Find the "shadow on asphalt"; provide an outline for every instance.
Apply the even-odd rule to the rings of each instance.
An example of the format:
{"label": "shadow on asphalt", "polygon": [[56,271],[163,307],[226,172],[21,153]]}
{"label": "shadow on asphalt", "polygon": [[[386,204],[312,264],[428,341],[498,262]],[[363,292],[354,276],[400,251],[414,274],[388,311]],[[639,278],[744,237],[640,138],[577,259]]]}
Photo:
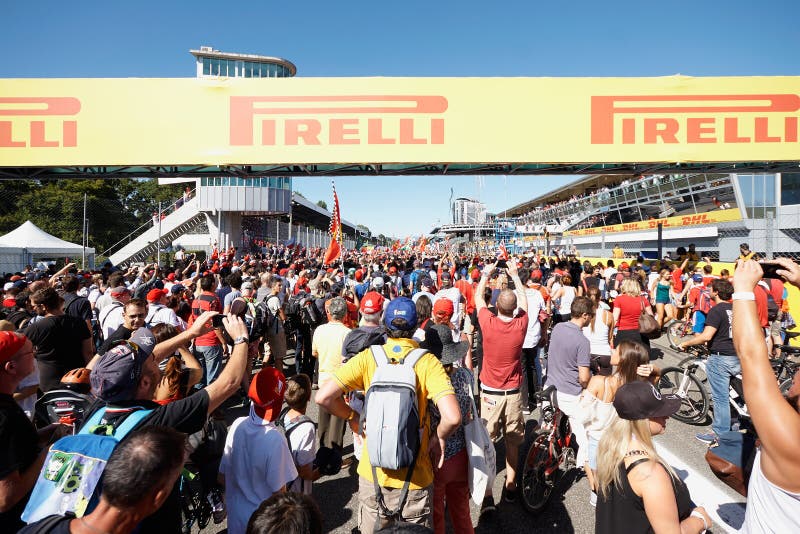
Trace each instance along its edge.
{"label": "shadow on asphalt", "polygon": [[358,478],[356,472],[357,463],[353,463],[346,472],[348,476],[329,478],[313,483],[313,494],[322,514],[324,532],[334,532],[341,527],[345,526],[353,519],[354,511],[347,507],[353,495],[358,495]]}

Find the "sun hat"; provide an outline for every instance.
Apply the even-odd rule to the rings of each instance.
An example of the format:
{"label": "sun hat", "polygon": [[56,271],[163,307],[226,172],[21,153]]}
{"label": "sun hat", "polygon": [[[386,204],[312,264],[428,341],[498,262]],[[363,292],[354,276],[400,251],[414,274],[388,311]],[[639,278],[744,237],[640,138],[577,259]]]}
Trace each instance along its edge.
{"label": "sun hat", "polygon": [[440,362],[444,365],[452,364],[456,362],[462,361],[468,350],[468,342],[464,341],[454,342],[451,330],[447,325],[434,325],[433,328],[438,334],[442,344],[442,348]]}

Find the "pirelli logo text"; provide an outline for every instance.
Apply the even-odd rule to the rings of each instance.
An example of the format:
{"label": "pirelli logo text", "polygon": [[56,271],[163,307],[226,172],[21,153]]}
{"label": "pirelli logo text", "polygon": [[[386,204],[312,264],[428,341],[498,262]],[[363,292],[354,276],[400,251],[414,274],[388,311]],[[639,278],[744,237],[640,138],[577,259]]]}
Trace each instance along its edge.
{"label": "pirelli logo text", "polygon": [[647,96],[591,96],[591,144],[702,144],[798,143],[799,94],[755,94],[751,95],[669,95]]}
{"label": "pirelli logo text", "polygon": [[234,146],[353,145],[442,145],[445,140],[445,120],[441,115],[447,110],[448,100],[442,96],[372,95],[339,95],[335,96],[230,96],[230,144]]}
{"label": "pirelli logo text", "polygon": [[38,148],[77,147],[78,143],[77,121],[68,119],[78,114],[81,109],[81,101],[73,97],[0,97],[0,148],[18,148],[25,147]]}

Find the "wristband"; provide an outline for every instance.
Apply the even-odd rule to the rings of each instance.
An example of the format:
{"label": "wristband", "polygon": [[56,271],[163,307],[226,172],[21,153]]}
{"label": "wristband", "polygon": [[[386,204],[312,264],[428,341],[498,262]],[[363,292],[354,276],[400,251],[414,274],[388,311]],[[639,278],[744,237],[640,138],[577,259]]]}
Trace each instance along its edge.
{"label": "wristband", "polygon": [[350,421],[355,417],[356,411],[351,408],[351,412],[349,416],[347,417],[346,421]]}
{"label": "wristband", "polygon": [[755,297],[754,292],[750,291],[751,292],[734,292],[732,295],[732,300],[755,301]]}
{"label": "wristband", "polygon": [[704,526],[703,533],[707,530],[709,526],[705,518],[701,513],[696,510],[692,510],[690,514],[691,517],[695,517],[701,519],[703,523]]}

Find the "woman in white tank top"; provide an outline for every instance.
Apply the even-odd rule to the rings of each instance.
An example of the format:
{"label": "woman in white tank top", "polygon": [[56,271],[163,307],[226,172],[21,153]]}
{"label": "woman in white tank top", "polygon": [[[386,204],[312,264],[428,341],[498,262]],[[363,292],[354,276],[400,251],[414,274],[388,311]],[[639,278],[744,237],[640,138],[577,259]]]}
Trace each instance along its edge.
{"label": "woman in white tank top", "polygon": [[572,280],[569,274],[562,275],[561,285],[553,295],[551,300],[559,302],[558,308],[556,313],[559,315],[558,322],[568,322],[570,319],[570,309],[576,295],[576,289],[571,286]]}
{"label": "woman in white tank top", "polygon": [[613,334],[614,324],[613,316],[608,305],[600,299],[600,290],[596,287],[588,287],[587,296],[595,304],[596,308],[594,321],[582,329],[584,336],[590,341],[591,369],[593,373],[607,376],[611,376],[611,342]]}

